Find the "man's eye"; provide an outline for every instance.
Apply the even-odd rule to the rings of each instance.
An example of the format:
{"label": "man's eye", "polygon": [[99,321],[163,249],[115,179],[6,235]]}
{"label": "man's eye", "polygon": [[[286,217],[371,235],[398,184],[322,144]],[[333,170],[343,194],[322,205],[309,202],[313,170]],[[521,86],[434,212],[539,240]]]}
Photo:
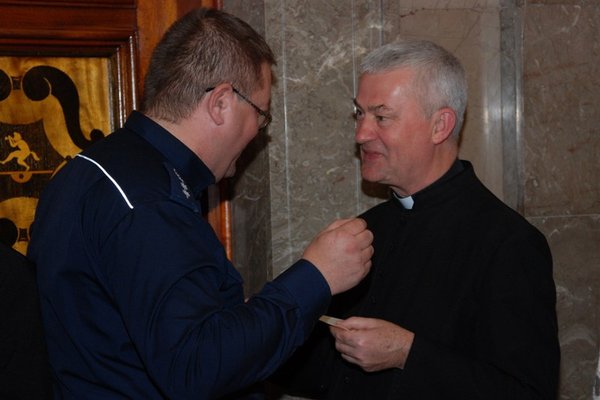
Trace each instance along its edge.
{"label": "man's eye", "polygon": [[375,115],[375,120],[378,122],[383,122],[388,119],[384,116],[379,115]]}
{"label": "man's eye", "polygon": [[361,120],[364,116],[363,112],[359,110],[355,110],[352,115],[353,119],[356,120]]}

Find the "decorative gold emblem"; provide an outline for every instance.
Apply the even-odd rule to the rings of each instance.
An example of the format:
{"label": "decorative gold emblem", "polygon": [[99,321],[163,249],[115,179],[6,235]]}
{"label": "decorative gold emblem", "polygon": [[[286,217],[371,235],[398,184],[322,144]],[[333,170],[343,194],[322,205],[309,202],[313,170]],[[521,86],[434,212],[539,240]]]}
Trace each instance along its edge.
{"label": "decorative gold emblem", "polygon": [[115,128],[111,125],[111,102],[109,64],[107,59],[98,58],[38,57],[0,57],[0,240],[25,254],[29,238],[29,226],[33,220],[36,205],[41,192],[53,174],[83,149]]}

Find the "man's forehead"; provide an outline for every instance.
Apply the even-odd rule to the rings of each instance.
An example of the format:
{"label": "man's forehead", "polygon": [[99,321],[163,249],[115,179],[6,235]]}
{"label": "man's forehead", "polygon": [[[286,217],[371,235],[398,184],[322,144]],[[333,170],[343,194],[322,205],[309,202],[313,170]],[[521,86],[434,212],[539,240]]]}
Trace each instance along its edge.
{"label": "man's forehead", "polygon": [[399,99],[404,99],[413,97],[414,93],[414,76],[413,71],[408,68],[400,68],[374,73],[365,73],[361,75],[358,88],[358,92],[354,101],[355,106],[363,110],[367,110],[371,112],[390,112],[396,109],[396,104]]}
{"label": "man's forehead", "polygon": [[388,106],[384,103],[375,102],[374,104],[361,104],[356,97],[355,99],[354,97],[353,102],[355,107],[364,110],[375,113],[379,112],[392,111],[392,108]]}

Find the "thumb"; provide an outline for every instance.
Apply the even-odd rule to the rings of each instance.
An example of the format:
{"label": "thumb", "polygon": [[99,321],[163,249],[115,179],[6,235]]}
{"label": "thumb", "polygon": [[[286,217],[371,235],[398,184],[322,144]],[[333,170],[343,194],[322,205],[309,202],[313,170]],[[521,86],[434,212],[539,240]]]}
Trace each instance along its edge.
{"label": "thumb", "polygon": [[371,328],[374,325],[375,319],[370,318],[358,317],[351,317],[341,321],[336,324],[336,326],[344,328],[348,330],[362,330]]}
{"label": "thumb", "polygon": [[340,219],[336,220],[330,224],[325,228],[323,232],[331,231],[336,229],[340,227],[353,220],[355,218],[347,218],[345,219]]}

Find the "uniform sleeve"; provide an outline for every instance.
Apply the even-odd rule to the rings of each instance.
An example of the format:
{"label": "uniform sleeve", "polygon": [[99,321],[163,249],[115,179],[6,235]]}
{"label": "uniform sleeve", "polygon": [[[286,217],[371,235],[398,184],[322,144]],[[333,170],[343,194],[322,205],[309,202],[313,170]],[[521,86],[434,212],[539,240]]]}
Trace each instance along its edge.
{"label": "uniform sleeve", "polygon": [[116,306],[141,359],[156,385],[170,398],[213,398],[238,390],[267,377],[306,339],[317,317],[326,310],[330,299],[330,289],[320,273],[309,261],[301,260],[244,303],[241,277],[226,258],[224,250],[208,224],[198,215],[177,204],[165,202],[151,207],[136,207],[111,234],[102,248],[106,279]]}
{"label": "uniform sleeve", "polygon": [[550,252],[544,237],[535,230],[514,237],[502,244],[494,256],[481,290],[481,305],[475,335],[475,357],[469,357],[428,340],[426,335],[417,333],[404,370],[406,381],[417,387],[430,387],[443,388],[446,396],[454,398],[485,399],[556,399],[560,358],[555,307],[555,288],[552,276],[552,264]]}

